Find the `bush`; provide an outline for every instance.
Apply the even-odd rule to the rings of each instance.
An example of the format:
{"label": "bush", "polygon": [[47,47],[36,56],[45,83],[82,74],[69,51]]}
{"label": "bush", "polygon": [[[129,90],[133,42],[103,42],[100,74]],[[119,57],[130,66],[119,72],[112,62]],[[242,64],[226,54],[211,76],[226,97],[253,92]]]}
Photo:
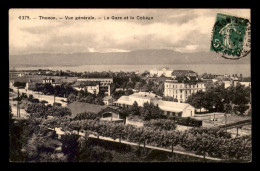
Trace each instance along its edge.
{"label": "bush", "polygon": [[165,130],[175,130],[176,126],[175,122],[173,120],[161,119],[157,119],[159,120],[154,120],[146,121],[144,124],[145,127],[148,127],[156,129]]}
{"label": "bush", "polygon": [[25,82],[14,82],[14,87],[18,87],[23,88],[27,85],[26,84]]}
{"label": "bush", "polygon": [[76,114],[76,115],[73,120],[77,120],[92,119],[93,120],[98,118],[98,115],[94,113],[90,113],[84,112],[86,113],[82,113]]}
{"label": "bush", "polygon": [[60,103],[55,102],[54,104],[53,102],[53,106],[59,106],[59,107],[63,105]]}
{"label": "bush", "polygon": [[35,103],[39,103],[39,99],[35,98],[34,98],[30,100],[32,101],[31,102]]}
{"label": "bush", "polygon": [[177,124],[181,125],[190,126],[198,127],[202,126],[202,122],[201,120],[197,120],[193,118],[187,117],[186,118],[182,117],[169,117],[174,120],[175,120]]}

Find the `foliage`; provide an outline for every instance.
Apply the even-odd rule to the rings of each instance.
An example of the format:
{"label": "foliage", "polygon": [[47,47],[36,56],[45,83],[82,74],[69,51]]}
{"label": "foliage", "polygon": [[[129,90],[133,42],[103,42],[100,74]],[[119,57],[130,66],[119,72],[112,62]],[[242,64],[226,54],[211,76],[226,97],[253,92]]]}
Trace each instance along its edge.
{"label": "foliage", "polygon": [[[71,94],[68,100],[70,104],[71,102],[76,101],[83,102],[87,103],[100,105],[104,105],[103,98],[105,96],[100,93],[96,95],[94,94],[90,94],[92,93],[87,92],[87,90],[84,91],[82,90],[81,89],[76,97],[72,95]],[[100,92],[102,92],[101,90]]]}
{"label": "foliage", "polygon": [[175,98],[170,96],[164,96],[163,95],[162,100],[169,101],[178,102],[178,99]]}
{"label": "foliage", "polygon": [[69,108],[61,107],[53,107],[45,106],[44,104],[40,104],[34,103],[32,104],[28,104],[28,108],[27,106],[26,112],[30,114],[30,117],[34,117],[38,118],[43,117],[47,118],[47,116],[61,117],[71,115],[71,112]]}
{"label": "foliage", "polygon": [[74,134],[64,134],[64,136],[63,134],[61,138],[62,146],[62,151],[66,156],[67,154],[67,159],[69,162],[73,162],[77,161],[78,156],[80,149],[80,142],[78,141],[79,137],[78,135]]}
{"label": "foliage", "polygon": [[49,83],[45,84],[40,83],[36,83],[36,87],[35,90],[39,92],[44,92],[42,93],[47,94],[54,95],[60,97],[68,97],[70,93],[71,94],[77,94],[76,90],[74,90],[71,86],[67,84],[63,84],[55,86],[53,86]]}
{"label": "foliage", "polygon": [[[91,133],[99,136],[110,137],[114,139],[118,138],[124,140],[140,144],[148,144],[160,147],[168,148],[172,148],[172,145],[179,145],[188,150],[193,151],[198,154],[206,154],[213,157],[217,157],[229,159],[241,159],[250,158],[251,152],[251,136],[245,136],[238,138],[231,138],[230,134],[221,129],[195,128],[183,132],[175,131],[174,132],[161,129],[157,129],[149,127],[137,127],[130,125],[124,125],[120,123],[116,123],[103,121],[91,120],[82,120],[81,125],[82,125],[82,129]],[[230,144],[235,143],[234,147]],[[241,151],[237,151],[238,148]]]}
{"label": "foliage", "polygon": [[[236,111],[242,115],[245,111],[245,105],[249,103],[250,102],[250,98],[251,88],[239,84],[236,86],[231,86],[227,88],[224,88],[224,84],[217,84],[212,87],[208,87],[205,92],[200,91],[188,97],[187,102],[193,106],[197,108],[201,109],[202,107],[210,111],[226,112],[235,112],[234,107],[237,106]],[[230,111],[230,107],[231,105],[231,109]],[[227,105],[230,104],[230,106]]]}
{"label": "foliage", "polygon": [[137,102],[135,100],[134,102],[130,109],[130,113],[133,115],[140,115],[140,107],[139,107]]}
{"label": "foliage", "polygon": [[175,122],[171,120],[165,119],[159,119],[155,120],[153,119],[149,121],[147,121],[144,123],[144,127],[148,127],[156,129],[165,130],[175,130],[176,126]]}
{"label": "foliage", "polygon": [[98,115],[94,113],[90,112],[91,113],[86,112],[77,114],[76,115],[73,120],[81,120],[90,119],[94,120],[98,118]]}
{"label": "foliage", "polygon": [[155,104],[151,103],[146,102],[148,103],[144,103],[142,108],[140,110],[140,115],[144,117],[144,120],[148,120],[153,119],[163,118],[164,117],[162,109],[161,111],[158,105],[153,105]]}
{"label": "foliage", "polygon": [[21,151],[22,149],[25,145],[27,141],[27,137],[28,133],[27,131],[28,127],[26,123],[26,120],[17,120],[16,123],[14,117],[13,119],[13,114],[11,114],[11,109],[9,105],[9,157],[10,161],[17,162],[21,162],[26,160],[26,155]]}
{"label": "foliage", "polygon": [[176,121],[177,124],[182,125],[195,127],[199,127],[202,126],[202,121],[200,120],[194,119],[196,118],[184,117],[173,117],[172,119]]}
{"label": "foliage", "polygon": [[25,88],[26,84],[25,82],[14,82],[14,87],[16,87]]}

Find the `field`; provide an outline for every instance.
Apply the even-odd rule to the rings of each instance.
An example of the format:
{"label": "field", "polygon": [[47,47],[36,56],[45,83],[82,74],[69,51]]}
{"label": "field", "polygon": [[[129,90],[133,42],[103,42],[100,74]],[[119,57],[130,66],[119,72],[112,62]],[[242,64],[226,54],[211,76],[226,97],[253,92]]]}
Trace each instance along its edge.
{"label": "field", "polygon": [[[195,118],[199,120],[202,120],[203,122],[202,126],[205,127],[211,127],[216,126],[225,125],[225,118],[224,114],[216,114],[215,117],[216,120],[214,121],[213,122],[214,114],[211,114],[211,115],[196,117]],[[245,120],[251,119],[251,116],[242,116],[227,114],[227,124],[233,123]]]}
{"label": "field", "polygon": [[[214,121],[213,122],[214,114],[210,114],[212,115],[208,115],[201,117],[203,116],[197,117],[195,117],[196,119],[201,120],[203,121],[202,126],[205,127],[211,127],[224,126],[225,124],[225,118],[224,114],[216,114],[215,117],[216,120]],[[227,114],[227,121],[226,119],[227,124],[235,123],[238,122],[248,120],[252,119],[251,118],[251,116],[242,116]],[[251,133],[251,128],[250,124],[247,126],[243,126],[242,129],[239,129],[239,135],[250,135]],[[234,137],[237,133],[237,128],[232,128],[227,130],[229,131],[227,132],[231,132]]]}

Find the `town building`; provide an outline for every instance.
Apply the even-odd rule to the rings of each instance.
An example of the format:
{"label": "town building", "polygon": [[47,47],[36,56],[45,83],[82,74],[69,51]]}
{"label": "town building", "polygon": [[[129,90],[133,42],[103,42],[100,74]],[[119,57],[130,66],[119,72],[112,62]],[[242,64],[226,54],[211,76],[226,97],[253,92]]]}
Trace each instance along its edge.
{"label": "town building", "polygon": [[241,78],[239,82],[240,84],[245,86],[248,87],[246,86],[250,87],[251,87],[251,77],[243,77],[245,78]]}
{"label": "town building", "polygon": [[113,83],[113,78],[80,78],[76,80],[79,81],[85,81],[96,82],[100,82],[100,86],[102,87],[106,87],[111,84]]}
{"label": "town building", "polygon": [[86,91],[92,94],[98,94],[100,90],[99,91],[100,85],[100,83],[96,81],[95,82],[93,81],[94,82],[90,81],[79,81],[81,82],[77,82],[71,86],[76,90],[79,91],[81,90]]}
{"label": "town building", "polygon": [[36,88],[36,84],[38,83],[42,83],[42,80],[36,79],[29,79],[26,83],[25,90],[35,90]]}
{"label": "town building", "polygon": [[151,76],[155,76],[159,77],[162,76],[171,77],[173,70],[174,69],[170,69],[166,67],[159,69],[154,69],[150,70],[150,74]]}
{"label": "town building", "polygon": [[111,96],[107,96],[103,98],[103,101],[105,105],[112,105],[114,101],[113,97]]}
{"label": "town building", "polygon": [[251,87],[251,82],[239,82],[240,84],[245,86],[246,87]]}
{"label": "town building", "polygon": [[62,79],[56,79],[52,82],[52,86],[55,86],[53,87],[57,86],[61,86],[63,82]]}
{"label": "town building", "polygon": [[55,80],[51,78],[44,78],[42,81],[43,84],[52,84]]}
{"label": "town building", "polygon": [[166,80],[164,84],[164,96],[168,97],[172,97],[176,99],[181,103],[186,102],[187,98],[193,93],[195,93],[201,90],[202,91],[206,91],[206,84],[208,84],[204,82],[188,83],[180,83],[176,80]]}
{"label": "town building", "polygon": [[117,106],[126,107],[132,106],[134,102],[137,102],[138,106],[140,106],[142,107],[144,103],[152,103],[156,105],[163,111],[165,115],[169,116],[186,117],[193,117],[195,113],[195,108],[192,106],[186,103],[181,103],[166,101],[162,100],[162,97],[158,96],[155,94],[147,92],[138,92],[140,93],[135,93],[131,95],[127,96],[122,96],[116,101],[113,103]]}
{"label": "town building", "polygon": [[77,79],[77,82],[87,81],[90,82],[99,82],[100,84],[100,88],[105,91],[108,96],[110,96],[112,91],[115,89],[115,85],[113,83],[113,78],[81,78]]}

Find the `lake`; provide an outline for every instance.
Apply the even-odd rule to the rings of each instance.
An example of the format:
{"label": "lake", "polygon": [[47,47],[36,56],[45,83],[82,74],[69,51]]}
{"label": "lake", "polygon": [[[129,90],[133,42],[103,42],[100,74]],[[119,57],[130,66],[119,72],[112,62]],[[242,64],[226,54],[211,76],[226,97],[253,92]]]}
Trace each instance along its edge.
{"label": "lake", "polygon": [[115,71],[113,72],[120,71],[125,71],[129,72],[134,71],[138,71],[142,72],[146,70],[148,71],[152,69],[158,69],[163,67],[167,67],[172,69],[175,70],[192,70],[198,73],[199,74],[207,73],[223,75],[221,74],[238,74],[238,75],[242,73],[245,77],[251,76],[251,69],[250,64],[187,64],[177,64],[175,65],[93,65],[71,66],[59,66],[43,67],[45,66],[37,67],[15,67],[16,70],[36,70],[41,69],[60,70],[64,70],[62,71],[68,70],[76,72],[93,71]]}

